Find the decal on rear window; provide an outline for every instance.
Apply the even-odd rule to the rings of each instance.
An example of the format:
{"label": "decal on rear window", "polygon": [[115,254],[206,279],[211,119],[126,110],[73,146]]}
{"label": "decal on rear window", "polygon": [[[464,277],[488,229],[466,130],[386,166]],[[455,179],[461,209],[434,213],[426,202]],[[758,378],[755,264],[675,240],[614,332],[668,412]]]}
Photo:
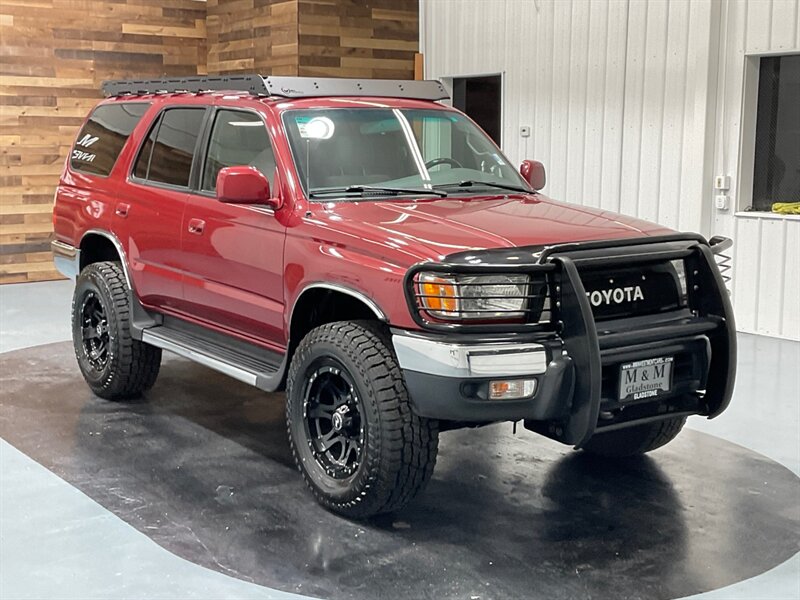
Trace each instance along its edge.
{"label": "decal on rear window", "polygon": [[122,149],[131,133],[149,107],[149,103],[136,102],[102,105],[96,108],[80,132],[70,157],[70,167],[75,170],[102,176],[107,176],[111,171]]}

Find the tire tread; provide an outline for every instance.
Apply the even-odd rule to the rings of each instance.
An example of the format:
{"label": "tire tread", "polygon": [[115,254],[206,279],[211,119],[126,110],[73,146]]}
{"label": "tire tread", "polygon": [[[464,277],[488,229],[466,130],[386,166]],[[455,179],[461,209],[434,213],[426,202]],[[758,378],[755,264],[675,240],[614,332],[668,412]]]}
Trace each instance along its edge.
{"label": "tire tread", "polygon": [[[161,350],[148,344],[134,339],[131,335],[131,316],[129,288],[123,271],[119,263],[108,261],[89,264],[81,273],[79,280],[88,279],[106,295],[111,302],[111,306],[106,307],[109,324],[116,327],[117,351],[114,355],[108,375],[99,382],[87,381],[95,394],[105,399],[116,400],[128,399],[139,395],[153,386],[159,373],[161,361]],[[78,296],[76,293],[72,305],[73,332],[75,327]],[[81,363],[81,350],[78,339],[73,339],[78,362]]]}
{"label": "tire tread", "polygon": [[359,369],[361,378],[370,383],[379,412],[380,436],[368,435],[368,452],[378,452],[382,457],[379,470],[370,474],[361,494],[347,502],[338,502],[321,493],[315,486],[302,466],[291,432],[291,410],[287,401],[287,423],[293,456],[307,485],[319,502],[331,510],[357,518],[396,511],[404,506],[426,486],[434,469],[438,447],[438,421],[418,417],[413,413],[403,377],[386,334],[379,325],[371,322],[352,321],[327,323],[311,331],[298,346],[288,374],[287,396],[291,398],[303,360],[314,346],[321,343],[334,345],[346,354]]}

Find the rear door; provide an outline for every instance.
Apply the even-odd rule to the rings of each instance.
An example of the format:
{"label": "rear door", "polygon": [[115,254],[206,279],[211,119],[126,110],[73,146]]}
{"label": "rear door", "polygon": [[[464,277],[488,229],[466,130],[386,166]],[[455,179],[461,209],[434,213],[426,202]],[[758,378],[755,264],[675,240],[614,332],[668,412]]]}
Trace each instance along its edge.
{"label": "rear door", "polygon": [[184,310],[181,253],[181,228],[189,191],[195,155],[208,109],[202,106],[167,107],[156,118],[134,161],[128,184],[123,189],[111,218],[115,220],[115,231],[124,235],[123,244],[127,249],[131,275],[138,297],[146,306],[176,311]]}
{"label": "rear door", "polygon": [[282,275],[285,228],[276,218],[273,210],[266,206],[248,206],[222,203],[216,199],[216,182],[219,171],[224,167],[248,165],[255,166],[270,180],[271,189],[275,192],[276,159],[264,118],[258,111],[220,106],[211,118],[209,132],[200,159],[201,168],[198,178],[198,189],[188,200],[183,222],[182,232],[186,271],[184,283],[185,298],[192,315],[223,329],[282,347],[284,343],[284,312]]}

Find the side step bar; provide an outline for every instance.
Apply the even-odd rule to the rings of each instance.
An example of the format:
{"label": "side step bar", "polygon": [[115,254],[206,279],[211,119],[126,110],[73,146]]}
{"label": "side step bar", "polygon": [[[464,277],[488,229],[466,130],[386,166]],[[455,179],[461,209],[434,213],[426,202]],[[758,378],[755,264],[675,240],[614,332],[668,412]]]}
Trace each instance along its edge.
{"label": "side step bar", "polygon": [[174,353],[265,391],[274,391],[279,387],[283,373],[283,362],[280,355],[262,349],[255,346],[234,340],[221,342],[195,332],[163,325],[142,330],[141,341]]}

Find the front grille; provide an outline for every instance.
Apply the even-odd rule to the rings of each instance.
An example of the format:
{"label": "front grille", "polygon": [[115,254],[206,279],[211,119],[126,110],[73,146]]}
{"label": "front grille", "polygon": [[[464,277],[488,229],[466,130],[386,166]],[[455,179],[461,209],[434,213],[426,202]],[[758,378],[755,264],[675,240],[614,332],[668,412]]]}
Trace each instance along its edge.
{"label": "front grille", "polygon": [[676,310],[682,307],[681,287],[676,270],[670,262],[649,265],[583,270],[579,271],[595,320],[599,321],[629,317],[657,314]]}
{"label": "front grille", "polygon": [[[702,315],[706,309],[700,305],[713,280],[708,278],[701,246],[709,247],[709,242],[697,234],[673,234],[658,237],[572,243],[543,247],[527,247],[473,251],[451,255],[445,262],[420,263],[410,268],[404,280],[406,300],[415,323],[425,329],[444,331],[511,333],[520,332],[571,335],[582,330],[569,326],[585,321],[580,311],[590,308],[596,322],[672,313],[690,309],[694,315]],[[425,301],[445,298],[445,294],[421,288],[423,274],[470,278],[481,275],[523,275],[529,277],[530,285],[504,297],[523,301],[509,308],[493,305],[459,311],[431,311]],[[448,293],[452,300],[470,302],[479,295],[476,286],[471,293]],[[587,294],[589,306],[575,299],[579,280]],[[717,255],[721,247],[711,250]]]}

